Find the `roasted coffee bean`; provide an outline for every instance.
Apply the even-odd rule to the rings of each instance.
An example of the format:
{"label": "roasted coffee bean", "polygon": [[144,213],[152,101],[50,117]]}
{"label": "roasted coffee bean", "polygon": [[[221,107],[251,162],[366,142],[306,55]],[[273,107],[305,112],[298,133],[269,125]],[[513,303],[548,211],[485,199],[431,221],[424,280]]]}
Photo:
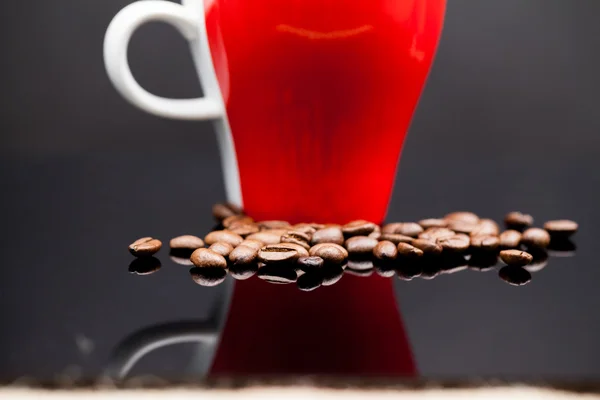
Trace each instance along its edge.
{"label": "roasted coffee bean", "polygon": [[228,257],[230,253],[234,250],[234,248],[231,244],[224,242],[218,242],[211,244],[208,249],[213,251],[218,254],[219,254],[224,257]]}
{"label": "roasted coffee bean", "polygon": [[479,236],[470,237],[470,244],[473,249],[483,251],[492,251],[497,249],[500,245],[500,241],[497,236],[487,235],[481,235]]}
{"label": "roasted coffee bean", "polygon": [[438,239],[450,237],[454,236],[457,233],[447,228],[428,228],[417,237],[420,239],[424,239],[436,242]]}
{"label": "roasted coffee bean", "polygon": [[162,244],[160,240],[149,237],[144,237],[137,240],[129,245],[129,250],[133,255],[137,257],[144,256],[149,256],[154,254],[159,251],[162,246]]}
{"label": "roasted coffee bean", "polygon": [[381,240],[380,239],[382,235],[381,231],[373,231],[366,237],[372,238],[377,240]]}
{"label": "roasted coffee bean", "polygon": [[370,238],[366,236],[354,236],[346,240],[345,246],[347,250],[350,255],[357,254],[371,254],[373,250],[378,243],[377,239]]}
{"label": "roasted coffee bean", "polygon": [[500,242],[500,246],[504,249],[518,248],[521,240],[521,236],[522,236],[520,232],[516,230],[509,229],[501,233],[499,237]]}
{"label": "roasted coffee bean", "polygon": [[281,220],[268,220],[266,221],[262,221],[258,222],[258,226],[263,230],[276,229],[289,229],[291,228],[291,224],[289,222]]}
{"label": "roasted coffee bean", "polygon": [[520,232],[529,227],[533,224],[534,220],[532,216],[527,214],[524,214],[520,212],[514,211],[515,212],[510,212],[505,216],[504,220],[505,226],[509,229],[520,231]]}
{"label": "roasted coffee bean", "polygon": [[253,240],[261,242],[265,245],[276,244],[280,243],[281,236],[282,234],[278,231],[262,231],[250,235],[246,237],[246,240]]}
{"label": "roasted coffee bean", "polygon": [[296,260],[299,256],[298,251],[290,246],[285,246],[282,244],[274,244],[272,245],[268,245],[264,247],[259,250],[258,255],[259,259],[265,263],[269,263],[287,261]]}
{"label": "roasted coffee bean", "polygon": [[288,263],[283,263],[281,264],[267,264],[259,269],[257,276],[262,279],[270,283],[281,284],[287,284],[296,282],[297,278],[296,272],[292,266]]}
{"label": "roasted coffee bean", "polygon": [[500,257],[503,262],[510,266],[514,266],[521,267],[529,264],[533,261],[533,256],[529,253],[524,251],[512,249],[510,250],[504,250],[500,252]]}
{"label": "roasted coffee bean", "polygon": [[367,277],[372,275],[374,271],[374,268],[356,270],[349,267],[344,270],[344,274],[345,273],[356,276],[363,277]]}
{"label": "roasted coffee bean", "polygon": [[397,256],[399,258],[410,259],[414,259],[419,258],[423,256],[423,251],[417,248],[410,244],[406,243],[398,243],[397,248],[398,253]]}
{"label": "roasted coffee bean", "polygon": [[234,215],[229,217],[228,217],[222,221],[223,228],[224,227],[228,229],[228,228],[237,224],[253,224],[254,220],[250,217],[245,215]]}
{"label": "roasted coffee bean", "polygon": [[292,230],[310,235],[311,236],[317,229],[313,226],[311,224],[305,223],[300,223],[292,226]]}
{"label": "roasted coffee bean", "polygon": [[239,235],[243,237],[245,237],[251,234],[259,232],[259,227],[255,224],[253,223],[238,222],[231,224],[228,229],[231,232]]}
{"label": "roasted coffee bean", "polygon": [[341,228],[337,227],[327,227],[319,230],[312,234],[311,244],[315,245],[322,243],[332,243],[340,245],[344,244],[344,237]]}
{"label": "roasted coffee bean", "polygon": [[438,228],[447,227],[448,222],[447,221],[443,219],[433,218],[429,218],[427,219],[423,219],[417,222],[424,229],[434,228]]}
{"label": "roasted coffee bean", "polygon": [[348,223],[341,228],[343,234],[347,237],[356,236],[360,235],[365,236],[371,233],[376,229],[377,225],[371,222],[363,220],[356,220]]}
{"label": "roasted coffee bean", "polygon": [[523,267],[525,269],[531,273],[540,271],[547,266],[549,254],[545,249],[536,249],[531,253],[533,258],[531,263]]}
{"label": "roasted coffee bean", "polygon": [[323,278],[321,272],[310,272],[304,274],[297,279],[297,286],[299,290],[306,291],[311,291],[316,289],[320,287],[323,282]]}
{"label": "roasted coffee bean", "polygon": [[489,236],[487,235],[495,236],[499,236],[499,228],[498,224],[494,221],[490,219],[481,219],[477,226],[472,230],[470,234],[472,237],[477,236]]}
{"label": "roasted coffee bean", "polygon": [[544,225],[544,229],[554,238],[567,238],[576,233],[578,229],[578,225],[576,222],[569,220],[553,220],[551,221],[547,221]]}
{"label": "roasted coffee bean", "polygon": [[282,235],[280,241],[283,243],[293,243],[301,246],[308,250],[310,247],[309,243],[312,235],[307,234],[299,231],[288,231],[286,234]]}
{"label": "roasted coffee bean", "polygon": [[257,262],[258,252],[259,251],[254,248],[243,245],[240,245],[231,251],[229,255],[229,260],[232,265],[240,265],[244,264],[245,265]]}
{"label": "roasted coffee bean", "polygon": [[330,286],[338,282],[342,278],[344,271],[341,266],[329,264],[324,267],[322,271],[323,282],[322,283],[323,286]]}
{"label": "roasted coffee bean", "polygon": [[410,243],[414,240],[413,239],[412,237],[400,234],[384,233],[382,233],[379,238],[378,240],[385,241],[389,241],[397,245],[399,243]]}
{"label": "roasted coffee bean", "polygon": [[298,256],[296,259],[300,257],[305,257],[309,256],[309,251],[303,246],[293,243],[279,243],[278,246],[281,246],[293,249],[297,251],[298,252]]}
{"label": "roasted coffee bean", "polygon": [[241,209],[237,206],[231,203],[220,203],[213,205],[212,209],[213,217],[218,221],[222,221],[226,218],[234,215],[238,215],[243,213]]}
{"label": "roasted coffee bean", "polygon": [[469,234],[475,230],[478,226],[479,225],[471,222],[467,222],[460,220],[449,220],[448,223],[447,228],[456,232],[457,233]]}
{"label": "roasted coffee bean", "polygon": [[248,279],[257,273],[258,269],[258,263],[254,262],[248,264],[232,265],[229,269],[229,273],[234,279],[239,280],[244,280]]}
{"label": "roasted coffee bean", "polygon": [[201,248],[194,251],[190,257],[190,259],[195,266],[201,268],[206,268],[211,267],[227,269],[227,262],[224,256],[217,253],[212,250],[204,248]]}
{"label": "roasted coffee bean", "polygon": [[297,265],[299,269],[305,272],[311,272],[318,271],[322,269],[324,265],[324,261],[321,257],[315,256],[301,257],[297,260]]}
{"label": "roasted coffee bean", "polygon": [[549,254],[553,257],[569,257],[574,256],[577,248],[575,244],[571,240],[562,238],[558,238],[554,237],[551,241],[548,247]]}
{"label": "roasted coffee bean", "polygon": [[538,228],[529,228],[523,232],[521,239],[521,243],[528,247],[535,247],[544,248],[548,246],[551,238],[549,234],[546,230]]}
{"label": "roasted coffee bean", "polygon": [[192,267],[190,270],[190,274],[194,282],[202,286],[212,287],[223,283],[226,277],[227,272],[224,268],[214,267]]}
{"label": "roasted coffee bean", "polygon": [[347,268],[345,269],[353,269],[351,270],[358,271],[371,270],[375,267],[371,258],[366,258],[362,257],[358,258],[353,258],[351,254],[349,259],[348,257],[347,264]]}
{"label": "roasted coffee bean", "polygon": [[220,242],[230,243],[229,244],[234,247],[238,246],[244,239],[239,235],[234,233],[227,230],[222,230],[220,231],[213,231],[205,236],[204,241],[209,246],[215,243]]}
{"label": "roasted coffee bean", "polygon": [[386,233],[399,234],[412,237],[417,237],[422,231],[423,233],[423,228],[419,224],[412,222],[400,222],[398,223],[390,223],[381,228],[381,232]]}
{"label": "roasted coffee bean", "polygon": [[415,247],[423,251],[424,255],[435,256],[441,254],[443,250],[442,246],[438,244],[431,240],[423,239],[415,239],[410,243]]}
{"label": "roasted coffee bean", "polygon": [[469,223],[476,224],[479,222],[479,217],[475,214],[471,212],[461,211],[457,212],[454,212],[447,214],[444,218],[447,222],[452,221],[460,220],[461,221]]}
{"label": "roasted coffee bean", "polygon": [[238,246],[246,246],[257,250],[258,251],[259,250],[267,244],[257,240],[253,239],[246,239]]}
{"label": "roasted coffee bean", "polygon": [[140,275],[148,275],[152,274],[156,272],[161,268],[161,264],[160,260],[154,257],[147,257],[135,258],[130,264],[128,269],[130,273]]}
{"label": "roasted coffee bean", "polygon": [[456,252],[464,252],[469,248],[470,244],[470,239],[467,235],[463,234],[457,234],[450,237],[444,237],[437,239],[436,243],[443,247],[443,251]]}
{"label": "roasted coffee bean", "polygon": [[321,243],[313,246],[309,251],[310,256],[316,256],[320,257],[327,263],[331,263],[339,265],[343,263],[347,259],[349,254],[346,249],[339,245],[331,243]]}
{"label": "roasted coffee bean", "polygon": [[530,272],[520,267],[510,266],[506,266],[501,268],[499,272],[499,277],[506,282],[514,286],[521,286],[526,284],[530,282],[532,278]]}
{"label": "roasted coffee bean", "polygon": [[187,249],[194,250],[198,248],[204,247],[204,243],[202,239],[198,237],[191,235],[182,235],[171,239],[169,244],[171,249]]}
{"label": "roasted coffee bean", "polygon": [[373,251],[373,255],[376,259],[381,260],[392,260],[396,259],[398,253],[397,246],[393,242],[384,240],[380,242],[374,247]]}

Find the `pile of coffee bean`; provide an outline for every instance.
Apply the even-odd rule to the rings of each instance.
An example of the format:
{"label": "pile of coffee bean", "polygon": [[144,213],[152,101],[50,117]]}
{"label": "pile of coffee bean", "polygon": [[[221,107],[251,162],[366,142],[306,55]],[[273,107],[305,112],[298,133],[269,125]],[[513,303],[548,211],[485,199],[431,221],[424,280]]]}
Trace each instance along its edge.
{"label": "pile of coffee bean", "polygon": [[[230,204],[218,204],[213,207],[213,214],[218,223],[217,227],[203,238],[187,235],[174,238],[169,242],[171,259],[179,264],[192,266],[190,273],[193,280],[202,286],[214,286],[223,282],[228,274],[240,281],[255,276],[269,283],[285,284],[296,283],[300,290],[308,291],[337,283],[345,273],[361,276],[370,276],[374,272],[385,277],[397,275],[399,279],[408,280],[418,276],[430,279],[442,273],[452,273],[468,268],[481,271],[493,269],[500,259],[506,266],[499,271],[499,276],[510,284],[522,285],[531,280],[530,272],[538,271],[546,265],[548,257],[547,248],[556,248],[558,252],[575,248],[569,239],[578,229],[577,223],[569,220],[548,221],[540,228],[533,227],[533,217],[519,212],[510,212],[504,218],[504,232],[494,220],[480,217],[471,212],[453,212],[441,218],[429,218],[414,222],[392,222],[381,226],[365,220],[355,220],[344,225],[314,222],[294,224],[281,220],[255,221],[240,209]],[[163,244],[157,239],[146,237],[134,241],[129,247],[130,253],[139,258],[130,265],[130,271],[139,274],[153,273],[160,268],[160,261],[151,256],[159,251]]]}

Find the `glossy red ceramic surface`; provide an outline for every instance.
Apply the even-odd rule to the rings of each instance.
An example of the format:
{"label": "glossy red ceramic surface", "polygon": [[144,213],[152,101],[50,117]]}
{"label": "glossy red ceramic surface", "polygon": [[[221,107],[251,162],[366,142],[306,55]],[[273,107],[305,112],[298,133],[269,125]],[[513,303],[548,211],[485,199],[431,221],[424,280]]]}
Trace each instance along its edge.
{"label": "glossy red ceramic surface", "polygon": [[[319,221],[344,223],[357,218],[381,222],[385,215],[404,138],[431,65],[442,27],[446,0],[214,0],[207,11],[207,26],[213,60],[225,102],[237,153],[245,210],[256,219],[286,219],[292,222]],[[391,280],[376,277],[362,278],[345,276],[338,284],[309,293],[302,293],[291,287],[278,287],[253,279],[236,285],[231,311],[212,373],[264,373],[413,374],[414,365],[394,299]]]}

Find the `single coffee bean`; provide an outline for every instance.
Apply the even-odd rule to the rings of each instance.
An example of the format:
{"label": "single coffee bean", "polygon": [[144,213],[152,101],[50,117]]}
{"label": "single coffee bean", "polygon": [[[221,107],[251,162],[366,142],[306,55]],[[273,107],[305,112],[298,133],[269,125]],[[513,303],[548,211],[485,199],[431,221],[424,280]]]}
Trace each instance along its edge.
{"label": "single coffee bean", "polygon": [[224,268],[214,267],[192,267],[190,270],[190,274],[194,282],[202,286],[212,287],[223,283],[226,277],[227,272]]}
{"label": "single coffee bean", "polygon": [[533,259],[531,263],[523,267],[525,269],[531,273],[539,271],[546,267],[548,262],[549,254],[545,249],[537,249],[532,252]]}
{"label": "single coffee bean", "polygon": [[371,222],[364,220],[356,220],[348,223],[341,228],[343,234],[347,237],[361,235],[365,236],[371,233],[376,229],[377,225]]}
{"label": "single coffee bean", "polygon": [[337,265],[325,265],[321,273],[323,278],[322,286],[330,286],[338,282],[342,278],[344,271],[341,266]]}
{"label": "single coffee bean", "polygon": [[419,258],[423,256],[423,251],[417,248],[410,244],[406,243],[398,243],[397,248],[398,253],[397,256],[398,258],[413,259]]}
{"label": "single coffee bean", "polygon": [[248,279],[253,276],[258,272],[258,262],[251,262],[253,263],[246,264],[232,265],[229,269],[229,273],[234,279],[239,280],[244,280]]}
{"label": "single coffee bean", "polygon": [[529,271],[525,270],[524,268],[512,266],[506,266],[501,268],[499,272],[499,277],[506,282],[514,286],[521,286],[526,284],[530,282],[532,277]]}
{"label": "single coffee bean", "polygon": [[281,236],[282,234],[277,231],[261,231],[250,235],[246,237],[246,240],[253,240],[261,242],[265,245],[276,244],[280,243]]}
{"label": "single coffee bean", "polygon": [[447,228],[456,232],[457,233],[469,234],[475,230],[478,226],[479,225],[471,222],[466,222],[462,220],[450,220],[448,223]]}
{"label": "single coffee bean", "polygon": [[217,253],[212,250],[204,248],[201,248],[194,251],[190,257],[190,259],[195,266],[201,268],[210,267],[227,269],[227,262],[224,256]]}
{"label": "single coffee bean", "polygon": [[129,245],[129,250],[133,255],[137,257],[144,256],[149,256],[154,254],[159,251],[162,246],[162,242],[160,240],[149,237],[144,237],[137,240]]}
{"label": "single coffee bean", "polygon": [[309,256],[309,251],[303,246],[293,243],[279,243],[277,246],[289,248],[293,249],[297,251],[298,255],[296,258]]}
{"label": "single coffee bean", "polygon": [[397,246],[393,242],[384,240],[380,242],[374,247],[373,252],[374,257],[379,260],[392,260],[396,259],[398,253]]}
{"label": "single coffee bean", "polygon": [[546,248],[549,244],[551,239],[549,234],[546,230],[538,228],[529,228],[523,232],[521,239],[521,243],[528,247],[533,247]]}
{"label": "single coffee bean", "polygon": [[431,240],[423,239],[415,239],[410,243],[415,247],[423,251],[424,255],[435,256],[440,255],[443,250],[442,246],[438,244]]}
{"label": "single coffee bean", "polygon": [[529,227],[533,224],[534,220],[532,216],[528,214],[524,214],[520,212],[514,211],[509,213],[505,215],[504,220],[505,226],[509,229],[520,231],[520,232]]}
{"label": "single coffee bean", "polygon": [[374,231],[367,236],[369,237],[378,240],[380,240],[382,233],[379,231]]}
{"label": "single coffee bean", "polygon": [[554,238],[566,238],[572,235],[577,232],[578,228],[578,224],[576,222],[569,220],[554,220],[548,221],[544,224],[544,229]]}
{"label": "single coffee bean", "polygon": [[378,240],[384,241],[389,241],[395,244],[402,243],[410,243],[414,240],[413,239],[412,237],[400,234],[384,233],[382,233],[379,238]]}
{"label": "single coffee bean", "polygon": [[201,247],[204,247],[204,243],[202,239],[198,237],[191,235],[182,235],[171,239],[169,244],[171,249],[187,249],[194,250]]}
{"label": "single coffee bean", "polygon": [[224,257],[228,257],[230,253],[234,250],[234,248],[231,244],[224,242],[218,242],[211,244],[208,249],[213,251],[218,254],[219,254]]}
{"label": "single coffee bean", "polygon": [[311,241],[311,244],[315,245],[322,243],[332,243],[340,245],[344,244],[344,237],[341,228],[337,227],[325,227],[327,228],[320,229],[313,233]]}
{"label": "single coffee bean", "polygon": [[345,246],[347,250],[350,255],[357,254],[371,254],[373,250],[378,243],[377,239],[370,238],[366,236],[354,236],[346,240]]}
{"label": "single coffee bean", "polygon": [[220,231],[213,231],[205,236],[204,241],[209,246],[215,243],[220,242],[230,243],[229,244],[234,247],[238,246],[244,239],[239,235],[234,233],[227,230],[222,230]]}
{"label": "single coffee bean", "polygon": [[507,249],[515,248],[519,247],[520,241],[522,236],[520,232],[515,230],[510,229],[501,233],[499,237],[500,243],[500,247]]}
{"label": "single coffee bean", "polygon": [[152,274],[156,272],[161,268],[161,264],[160,260],[154,257],[150,256],[148,257],[135,258],[130,264],[128,269],[130,273],[140,275],[148,275]]}
{"label": "single coffee bean", "polygon": [[237,206],[231,203],[219,203],[212,206],[212,211],[214,218],[218,221],[222,221],[226,218],[231,216],[243,214],[242,210]]}
{"label": "single coffee bean", "polygon": [[245,265],[257,262],[258,250],[254,248],[243,245],[240,245],[231,251],[229,255],[229,260],[231,263],[231,265],[240,265],[244,264]]}
{"label": "single coffee bean", "polygon": [[276,229],[289,229],[291,228],[291,224],[289,222],[280,220],[268,220],[266,221],[262,221],[258,222],[258,226],[263,230]]}
{"label": "single coffee bean", "polygon": [[316,289],[321,286],[323,282],[323,278],[321,272],[309,272],[311,273],[306,273],[301,276],[297,279],[297,286],[299,290],[306,291],[311,291]]}
{"label": "single coffee bean", "polygon": [[232,224],[228,228],[228,230],[233,233],[237,234],[243,237],[245,237],[251,234],[259,232],[259,228],[256,224],[252,223],[241,222],[237,222]]}
{"label": "single coffee bean", "polygon": [[481,219],[475,228],[471,231],[470,235],[474,237],[475,236],[483,236],[487,235],[498,236],[500,231],[498,224],[494,221],[490,219]]}
{"label": "single coffee bean", "polygon": [[305,256],[298,259],[297,264],[299,269],[305,272],[311,272],[318,271],[322,269],[324,265],[324,261],[321,257],[315,256],[309,256],[307,257]]}
{"label": "single coffee bean", "polygon": [[312,224],[306,223],[300,223],[292,226],[292,230],[300,232],[307,234],[311,236],[317,230]]}
{"label": "single coffee bean", "polygon": [[419,224],[412,222],[398,222],[396,223],[391,223],[387,224],[381,228],[381,232],[384,233],[402,234],[403,235],[413,237],[417,237],[424,230]]}
{"label": "single coffee bean", "polygon": [[267,264],[259,269],[257,276],[262,279],[270,283],[279,284],[287,284],[296,282],[297,278],[296,271],[290,266],[292,264],[284,263],[282,264]]}
{"label": "single coffee bean", "polygon": [[451,252],[464,252],[469,248],[470,244],[470,239],[468,235],[462,234],[457,234],[450,237],[444,237],[437,239],[436,243],[442,246],[443,250]]}
{"label": "single coffee bean", "polygon": [[521,267],[529,264],[533,261],[533,256],[529,253],[524,251],[512,249],[510,250],[504,250],[500,252],[500,257],[502,261],[511,266],[516,266]]}
{"label": "single coffee bean", "polygon": [[280,237],[280,241],[283,243],[293,243],[301,246],[308,250],[310,247],[309,243],[312,235],[310,235],[300,231],[289,231]]}
{"label": "single coffee bean", "polygon": [[487,235],[481,235],[479,236],[470,237],[470,244],[473,249],[484,251],[492,251],[497,249],[500,245],[500,241],[497,236]]}
{"label": "single coffee bean", "polygon": [[475,214],[471,212],[461,211],[457,212],[454,212],[447,214],[444,218],[447,222],[452,221],[458,220],[469,223],[476,224],[479,222],[479,217]]}
{"label": "single coffee bean", "polygon": [[251,217],[244,215],[234,215],[224,219],[222,222],[223,227],[227,228],[227,229],[233,225],[238,224],[250,224],[254,223],[254,221]]}
{"label": "single coffee bean", "polygon": [[320,257],[327,263],[331,263],[339,265],[343,263],[348,257],[348,253],[346,249],[339,245],[332,243],[321,243],[313,246],[309,251],[310,256],[316,256]]}
{"label": "single coffee bean", "polygon": [[447,227],[448,222],[447,221],[443,219],[433,218],[429,218],[427,219],[423,219],[417,222],[424,229],[434,228],[438,228]]}
{"label": "single coffee bean", "polygon": [[250,239],[246,238],[242,243],[241,242],[239,246],[246,246],[257,250],[258,251],[259,250],[267,244],[254,239]]}
{"label": "single coffee bean", "polygon": [[420,239],[424,239],[436,242],[438,239],[450,237],[454,236],[457,233],[447,228],[437,228],[428,228],[417,237]]}
{"label": "single coffee bean", "polygon": [[258,255],[259,259],[265,263],[269,263],[287,261],[295,260],[300,256],[297,250],[289,246],[285,246],[282,244],[274,244],[272,245],[267,245],[259,250]]}

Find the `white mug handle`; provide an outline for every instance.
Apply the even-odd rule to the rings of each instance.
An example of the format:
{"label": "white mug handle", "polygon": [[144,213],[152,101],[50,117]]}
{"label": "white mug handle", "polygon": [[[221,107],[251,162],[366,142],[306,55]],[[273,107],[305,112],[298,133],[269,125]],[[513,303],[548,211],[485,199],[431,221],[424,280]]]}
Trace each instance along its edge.
{"label": "white mug handle", "polygon": [[[192,120],[214,119],[223,117],[224,111],[223,103],[219,93],[215,93],[215,89],[220,90],[211,82],[203,82],[203,88],[206,93],[205,97],[193,99],[172,99],[160,97],[150,93],[141,87],[133,76],[128,63],[127,50],[130,39],[134,31],[141,25],[150,21],[161,21],[169,23],[176,27],[184,37],[190,41],[199,40],[200,30],[198,24],[204,23],[203,14],[201,19],[188,8],[178,4],[160,0],[146,0],[133,3],[123,8],[112,20],[106,32],[104,43],[104,59],[107,73],[117,90],[130,102],[140,108],[150,113],[165,117]],[[212,81],[212,76],[203,76],[203,71],[199,71],[201,81]],[[199,57],[209,57],[206,61],[212,63],[209,54],[200,54]]]}

